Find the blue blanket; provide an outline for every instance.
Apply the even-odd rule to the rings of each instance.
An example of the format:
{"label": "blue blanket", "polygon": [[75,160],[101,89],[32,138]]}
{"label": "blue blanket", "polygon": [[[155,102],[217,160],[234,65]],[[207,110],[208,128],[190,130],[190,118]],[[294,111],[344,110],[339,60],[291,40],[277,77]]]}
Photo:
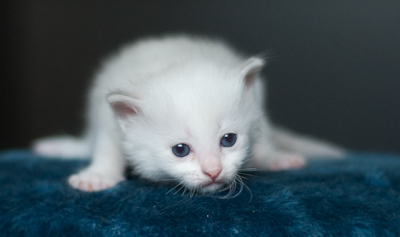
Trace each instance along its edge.
{"label": "blue blanket", "polygon": [[150,183],[133,176],[111,189],[94,193],[87,193],[72,189],[65,183],[68,176],[88,164],[87,160],[42,159],[25,150],[13,150],[0,153],[0,236],[187,236],[191,235],[196,236],[400,236],[400,157],[392,154],[351,153],[343,160],[312,160],[305,169],[279,172],[254,172],[245,183],[251,191],[244,189],[236,198],[226,199],[200,196],[192,197],[179,191],[169,191],[173,186]]}

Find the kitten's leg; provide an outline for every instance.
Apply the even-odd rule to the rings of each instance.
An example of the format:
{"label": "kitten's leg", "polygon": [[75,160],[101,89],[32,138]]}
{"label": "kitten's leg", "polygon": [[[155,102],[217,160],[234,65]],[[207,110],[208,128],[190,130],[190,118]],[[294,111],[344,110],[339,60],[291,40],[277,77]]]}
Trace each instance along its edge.
{"label": "kitten's leg", "polygon": [[253,156],[250,163],[251,166],[259,169],[276,170],[274,171],[281,170],[294,169],[304,167],[306,163],[305,157],[299,154],[282,151],[277,150],[273,147],[265,149],[262,145],[263,144],[259,144],[252,149],[254,149]]}
{"label": "kitten's leg", "polygon": [[257,159],[253,161],[252,165],[257,168],[262,169],[272,170],[275,171],[293,169],[301,168],[305,166],[306,162],[304,156],[297,154],[278,151],[274,151],[274,152],[269,153],[265,156],[263,160]]}
{"label": "kitten's leg", "polygon": [[89,167],[82,171],[69,177],[69,184],[74,188],[86,191],[98,191],[112,187],[116,184],[124,179],[123,174],[125,167],[125,161],[120,149],[115,140],[110,137],[107,133],[100,131],[97,136],[95,143],[92,161]]}
{"label": "kitten's leg", "polygon": [[305,157],[300,154],[288,152],[277,150],[274,144],[275,141],[270,139],[270,132],[271,130],[265,118],[264,120],[260,121],[260,125],[258,128],[255,141],[253,147],[253,152],[252,157],[250,161],[250,165],[256,168],[262,169],[275,170],[280,170],[300,168],[305,166],[306,162]]}
{"label": "kitten's leg", "polygon": [[69,136],[60,136],[58,137],[52,137],[39,139],[35,141],[32,146],[34,152],[37,154],[49,157],[78,158],[79,157],[90,157],[90,148],[89,144],[88,139],[84,138],[77,138]]}
{"label": "kitten's leg", "polygon": [[274,126],[271,131],[271,138],[276,141],[275,145],[278,149],[300,153],[306,156],[328,157],[335,158],[343,158],[346,152],[344,149],[337,146],[324,141],[303,135],[297,134],[288,130],[284,129]]}

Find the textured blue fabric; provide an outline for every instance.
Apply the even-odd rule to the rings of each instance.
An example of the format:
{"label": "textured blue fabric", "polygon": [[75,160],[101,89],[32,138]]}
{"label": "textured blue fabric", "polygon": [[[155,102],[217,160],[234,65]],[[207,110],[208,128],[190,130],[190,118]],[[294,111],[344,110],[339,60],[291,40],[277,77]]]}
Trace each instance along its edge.
{"label": "textured blue fabric", "polygon": [[42,159],[25,150],[13,150],[0,153],[0,236],[187,236],[191,235],[196,236],[400,236],[400,156],[389,154],[352,153],[341,161],[314,160],[304,169],[280,172],[258,172],[246,182],[252,193],[245,189],[238,197],[231,199],[222,199],[207,197],[190,197],[186,194],[171,192],[166,194],[172,186],[149,183],[134,176],[111,189],[95,193],[87,193],[71,189],[66,183],[67,176],[87,165],[88,161],[76,160]]}

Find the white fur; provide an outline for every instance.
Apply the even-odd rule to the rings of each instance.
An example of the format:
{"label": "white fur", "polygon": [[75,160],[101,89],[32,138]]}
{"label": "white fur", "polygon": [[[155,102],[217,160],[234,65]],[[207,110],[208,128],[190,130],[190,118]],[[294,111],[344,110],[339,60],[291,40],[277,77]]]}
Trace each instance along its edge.
{"label": "white fur", "polygon": [[[121,49],[116,55],[104,63],[102,69],[98,72],[90,92],[87,129],[84,141],[81,139],[81,149],[71,149],[66,141],[65,148],[54,140],[53,147],[50,141],[36,143],[36,152],[47,155],[74,156],[78,153],[84,155],[91,151],[92,163],[88,168],[70,177],[69,182],[73,187],[88,191],[96,191],[111,187],[123,179],[123,172],[126,165],[132,165],[136,173],[152,181],[173,180],[190,189],[195,189],[201,192],[215,192],[225,184],[234,182],[238,172],[249,158],[247,165],[262,169],[276,170],[301,167],[305,164],[304,155],[340,155],[343,151],[324,143],[294,135],[280,129],[272,128],[263,110],[263,87],[259,72],[264,64],[264,60],[258,57],[244,58],[220,41],[184,36],[171,36],[169,37],[144,39]],[[190,146],[191,152],[188,156],[181,158],[174,156],[171,147],[182,142]],[[221,147],[220,142],[223,135],[229,133],[237,133],[237,143],[231,147]],[[217,177],[214,181],[209,174]]]}

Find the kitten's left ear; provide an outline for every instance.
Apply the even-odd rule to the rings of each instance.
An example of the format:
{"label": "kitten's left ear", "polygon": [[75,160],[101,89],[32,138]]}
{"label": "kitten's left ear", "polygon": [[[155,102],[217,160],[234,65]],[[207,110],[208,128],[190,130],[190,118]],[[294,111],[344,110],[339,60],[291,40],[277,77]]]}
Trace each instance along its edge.
{"label": "kitten's left ear", "polygon": [[239,74],[240,78],[243,78],[244,82],[244,84],[248,87],[252,85],[255,79],[260,73],[265,64],[266,63],[264,59],[257,57],[252,57],[245,61],[239,68]]}

